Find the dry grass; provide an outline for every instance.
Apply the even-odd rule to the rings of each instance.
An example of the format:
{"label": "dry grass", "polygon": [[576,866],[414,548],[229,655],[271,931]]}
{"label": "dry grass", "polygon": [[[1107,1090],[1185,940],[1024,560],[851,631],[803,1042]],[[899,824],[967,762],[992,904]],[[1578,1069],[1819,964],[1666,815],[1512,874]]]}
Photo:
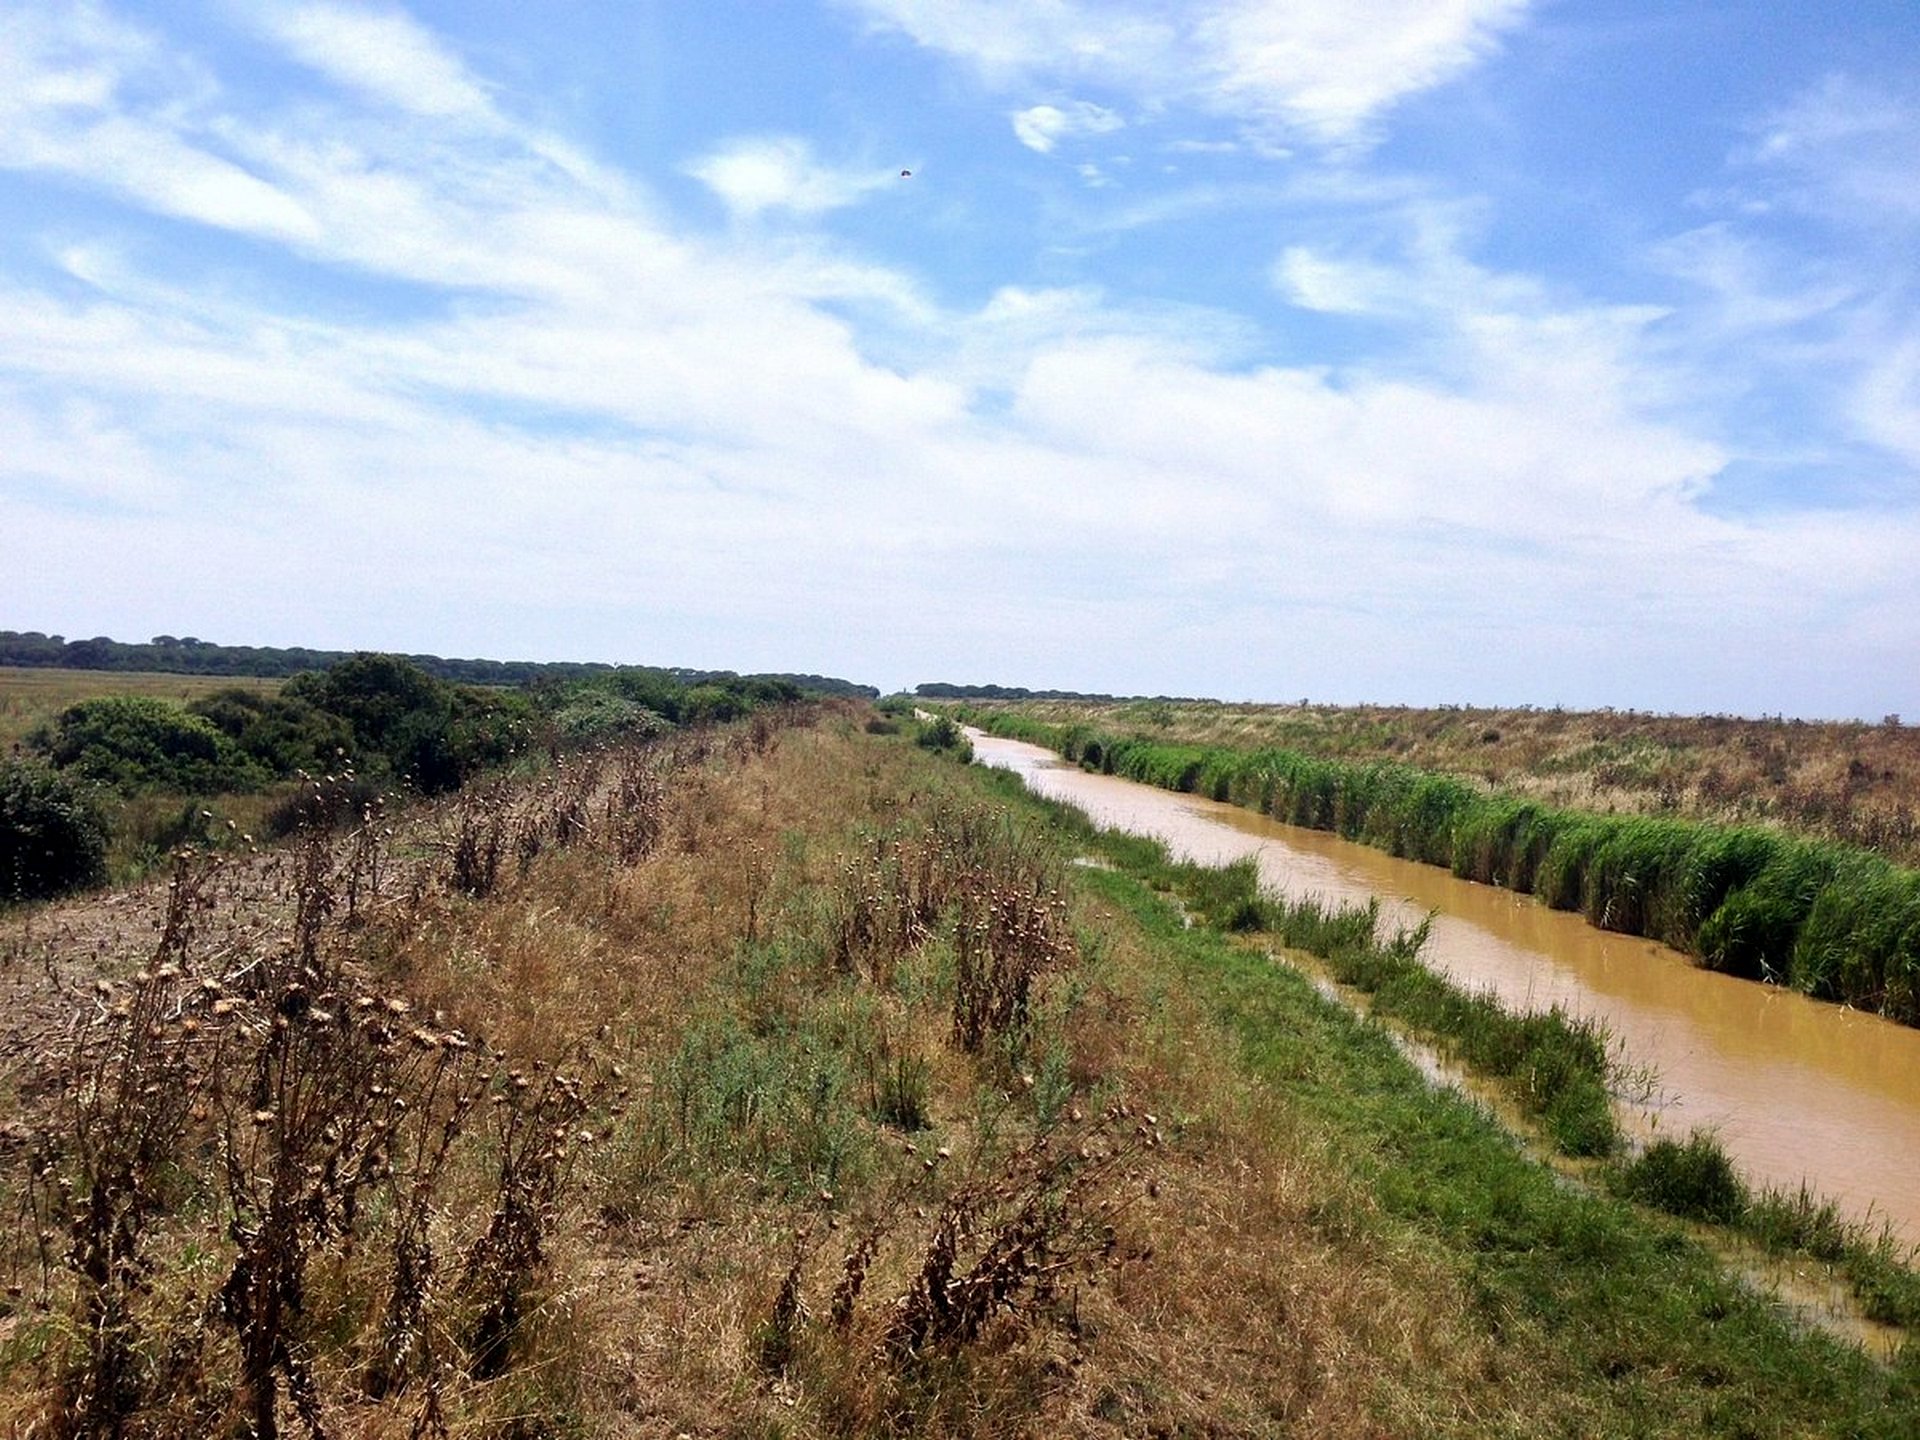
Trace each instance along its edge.
{"label": "dry grass", "polygon": [[[305,1231],[301,1285],[252,1292],[260,1306],[279,1296],[299,1361],[275,1413],[286,1427],[336,1436],[1556,1434],[1579,1408],[1546,1392],[1544,1357],[1493,1339],[1457,1267],[1392,1224],[1319,1121],[1243,1069],[1234,1043],[1141,929],[1067,881],[1062,844],[1031,827],[991,832],[969,774],[903,743],[865,737],[854,713],[829,709],[817,722],[692,738],[382,821],[377,885],[341,838],[331,863],[364,873],[350,924],[337,870],[316,946],[331,982],[406,1001],[411,1020],[484,1056],[485,1095],[440,1157],[429,1145],[399,1169],[425,1188],[387,1188],[348,1225]],[[236,1235],[162,1196],[139,1243],[167,1300],[137,1292],[142,1337],[193,1334],[201,1400],[153,1398],[146,1434],[237,1423],[261,1366],[279,1363],[204,1305],[234,1274]],[[18,1056],[45,1052],[88,1000],[91,974],[150,974],[169,891],[153,887],[14,917],[1,937]],[[204,881],[183,977],[301,951],[299,851],[233,859]],[[12,1433],[55,1433],[83,1358],[69,1273],[39,1313],[28,1298],[0,1306],[0,1423]],[[1032,958],[1021,1001],[955,1036],[966,894],[988,907],[979,958]],[[38,1124],[31,1066],[16,1066],[17,1122]],[[473,884],[472,853],[497,833],[500,860],[487,884]],[[24,1231],[18,1260],[31,1271],[39,1244]],[[406,1113],[452,1115],[447,1095]]]}
{"label": "dry grass", "polygon": [[0,666],[0,752],[18,746],[32,730],[55,719],[67,707],[83,700],[112,695],[146,696],[186,704],[225,688],[239,688],[271,694],[284,683],[278,679],[78,670],[54,668]]}

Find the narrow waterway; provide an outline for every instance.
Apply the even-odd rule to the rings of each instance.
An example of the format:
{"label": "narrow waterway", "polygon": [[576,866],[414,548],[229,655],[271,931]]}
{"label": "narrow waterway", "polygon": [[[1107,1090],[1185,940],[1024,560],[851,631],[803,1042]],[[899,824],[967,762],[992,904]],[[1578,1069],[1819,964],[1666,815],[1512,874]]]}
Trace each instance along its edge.
{"label": "narrow waterway", "polygon": [[1555,1005],[1605,1023],[1629,1066],[1646,1067],[1655,1077],[1647,1095],[1625,1100],[1630,1122],[1644,1133],[1683,1135],[1696,1128],[1710,1128],[1755,1182],[1791,1188],[1804,1182],[1857,1217],[1890,1222],[1908,1239],[1920,1239],[1920,1031],[1779,989],[1700,970],[1684,955],[1643,939],[1604,932],[1524,896],[1455,878],[1444,870],[1395,858],[1321,832],[1283,825],[1243,809],[1080,770],[1044,748],[971,732],[978,762],[1016,771],[1035,792],[1074,804],[1101,825],[1161,838],[1178,856],[1218,864],[1253,854],[1267,884],[1293,897],[1314,894],[1339,902],[1379,896],[1387,923],[1414,923],[1432,911],[1436,917],[1424,959],[1465,987],[1492,990],[1511,1006],[1534,1009]]}

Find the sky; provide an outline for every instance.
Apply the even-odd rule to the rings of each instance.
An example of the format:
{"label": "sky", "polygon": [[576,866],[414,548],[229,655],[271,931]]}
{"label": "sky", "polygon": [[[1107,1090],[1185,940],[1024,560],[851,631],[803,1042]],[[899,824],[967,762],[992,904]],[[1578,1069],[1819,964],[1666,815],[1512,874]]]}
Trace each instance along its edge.
{"label": "sky", "polygon": [[0,4],[0,627],[51,633],[828,673],[892,689],[932,680],[1243,700],[1569,706],[1876,719],[1920,710],[1920,12],[1914,1],[1164,0],[471,0]]}

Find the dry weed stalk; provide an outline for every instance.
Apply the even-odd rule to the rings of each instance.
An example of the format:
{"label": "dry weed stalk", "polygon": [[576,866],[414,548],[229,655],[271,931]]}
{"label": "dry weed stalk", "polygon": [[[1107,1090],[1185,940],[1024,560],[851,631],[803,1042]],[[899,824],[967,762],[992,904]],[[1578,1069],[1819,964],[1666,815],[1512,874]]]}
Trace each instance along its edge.
{"label": "dry weed stalk", "polygon": [[[944,1149],[917,1162],[869,1206],[870,1217],[841,1256],[826,1309],[828,1332],[857,1371],[899,1378],[932,1352],[955,1352],[980,1340],[995,1321],[1027,1328],[1042,1324],[1070,1280],[1148,1259],[1152,1250],[1123,1247],[1118,1224],[1147,1188],[1135,1168],[1140,1154],[1161,1144],[1156,1118],[1117,1101],[1089,1120],[1076,1108],[1065,1122],[956,1183],[929,1216],[927,1190],[941,1183],[949,1153]],[[811,1315],[801,1282],[813,1244],[811,1226],[796,1233],[793,1256],[767,1320],[755,1331],[754,1358],[763,1370],[782,1372],[801,1354],[801,1338]],[[874,1314],[869,1343],[859,1340],[861,1303],[870,1278],[889,1252],[909,1270],[909,1283]]]}
{"label": "dry weed stalk", "polygon": [[1128,1183],[1128,1165],[1139,1151],[1161,1143],[1156,1119],[1117,1101],[1091,1122],[1041,1136],[1009,1155],[997,1174],[963,1182],[950,1193],[935,1221],[919,1269],[906,1293],[897,1300],[886,1336],[887,1350],[898,1359],[974,1341],[994,1318],[1028,1319],[1054,1299],[1063,1280],[1103,1263],[1124,1264],[1116,1222],[1141,1191]]}
{"label": "dry weed stalk", "polygon": [[[193,943],[217,873],[217,863],[184,854],[176,859],[159,940],[149,964],[122,985],[100,981],[91,1005],[66,1043],[41,1058],[58,1099],[49,1124],[29,1137],[27,1198],[41,1262],[42,1303],[48,1305],[57,1267],[73,1280],[80,1349],[61,1380],[64,1434],[114,1434],[164,1378],[151,1375],[149,1309],[155,1292],[149,1234],[171,1203],[190,1119],[200,1112],[222,1061],[229,1032],[215,981],[198,982],[187,972]],[[67,1246],[56,1257],[53,1246],[64,1231]]]}
{"label": "dry weed stalk", "polygon": [[468,1347],[473,1373],[484,1380],[505,1373],[522,1324],[527,1294],[545,1263],[544,1240],[580,1151],[597,1143],[596,1131],[583,1122],[591,1110],[604,1105],[610,1089],[610,1076],[581,1053],[569,1067],[534,1066],[534,1074],[509,1069],[493,1097],[497,1159],[495,1203],[484,1232],[468,1250],[463,1267],[464,1288],[480,1305],[469,1334]]}
{"label": "dry weed stalk", "polygon": [[666,789],[664,774],[673,752],[663,753],[654,745],[636,745],[623,748],[617,755],[613,784],[607,799],[607,815],[614,851],[623,865],[633,865],[646,858],[658,844],[666,825]]}
{"label": "dry weed stalk", "polygon": [[947,888],[936,864],[940,853],[932,842],[875,836],[869,848],[843,866],[831,901],[832,957],[836,967],[846,973],[860,975],[882,988],[891,986],[896,963],[931,936],[943,908]]}
{"label": "dry weed stalk", "polygon": [[514,817],[506,789],[498,786],[483,792],[464,793],[452,804],[448,830],[438,843],[448,866],[448,883],[453,890],[478,900],[493,896],[501,880],[501,869],[514,829]]}
{"label": "dry weed stalk", "polygon": [[[54,1097],[44,1124],[22,1128],[28,1248],[41,1260],[40,1305],[68,1316],[73,1345],[50,1353],[56,1382],[55,1434],[202,1433],[236,1406],[253,1436],[278,1435],[283,1393],[308,1435],[325,1434],[317,1336],[332,1317],[310,1313],[312,1269],[323,1255],[344,1263],[358,1250],[387,1256],[385,1297],[375,1305],[361,1385],[377,1397],[445,1368],[431,1341],[454,1314],[478,1308],[504,1344],[568,1174],[566,1133],[596,1089],[557,1075],[515,1113],[501,1146],[500,1191],[458,1286],[440,1286],[432,1233],[444,1215],[449,1169],[475,1103],[491,1088],[498,1062],[435,1016],[417,1017],[406,999],[374,990],[349,960],[346,892],[376,893],[381,836],[370,824],[341,841],[310,829],[285,863],[267,867],[291,929],[244,925],[210,942],[201,935],[220,867],[187,854],[177,860],[158,943],[148,964],[125,983],[98,982],[69,1034],[44,1048],[42,1092]],[[157,1280],[185,1244],[198,1253],[207,1288]],[[505,1350],[495,1346],[484,1362],[498,1374]]]}
{"label": "dry weed stalk", "polygon": [[969,1053],[980,1053],[990,1037],[1021,1031],[1028,1022],[1033,984],[1041,974],[1069,960],[1077,951],[1067,922],[1065,900],[1039,876],[1004,878],[976,869],[963,885],[955,934],[956,966],[952,1032],[956,1046]]}

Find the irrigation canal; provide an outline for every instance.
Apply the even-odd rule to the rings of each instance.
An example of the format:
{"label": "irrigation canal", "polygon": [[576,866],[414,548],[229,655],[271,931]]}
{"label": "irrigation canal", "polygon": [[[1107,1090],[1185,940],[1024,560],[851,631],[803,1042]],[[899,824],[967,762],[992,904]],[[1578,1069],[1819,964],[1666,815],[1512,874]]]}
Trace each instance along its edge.
{"label": "irrigation canal", "polygon": [[1606,1024],[1627,1065],[1652,1071],[1649,1093],[1622,1100],[1627,1122],[1637,1133],[1683,1136],[1695,1128],[1710,1128],[1754,1181],[1793,1189],[1803,1181],[1856,1217],[1890,1221],[1908,1240],[1920,1240],[1920,1031],[1787,991],[1702,970],[1680,953],[1647,940],[1596,930],[1575,914],[1553,911],[1527,896],[1455,878],[1442,868],[1402,860],[1325,833],[1281,824],[1244,809],[1081,770],[1047,749],[970,730],[978,762],[1013,770],[1036,792],[1078,806],[1099,824],[1163,839],[1179,857],[1219,864],[1254,854],[1265,882],[1288,895],[1351,901],[1379,897],[1387,923],[1413,924],[1430,912],[1436,915],[1424,959],[1464,987],[1493,990],[1512,1007],[1537,1010],[1555,1004]]}

